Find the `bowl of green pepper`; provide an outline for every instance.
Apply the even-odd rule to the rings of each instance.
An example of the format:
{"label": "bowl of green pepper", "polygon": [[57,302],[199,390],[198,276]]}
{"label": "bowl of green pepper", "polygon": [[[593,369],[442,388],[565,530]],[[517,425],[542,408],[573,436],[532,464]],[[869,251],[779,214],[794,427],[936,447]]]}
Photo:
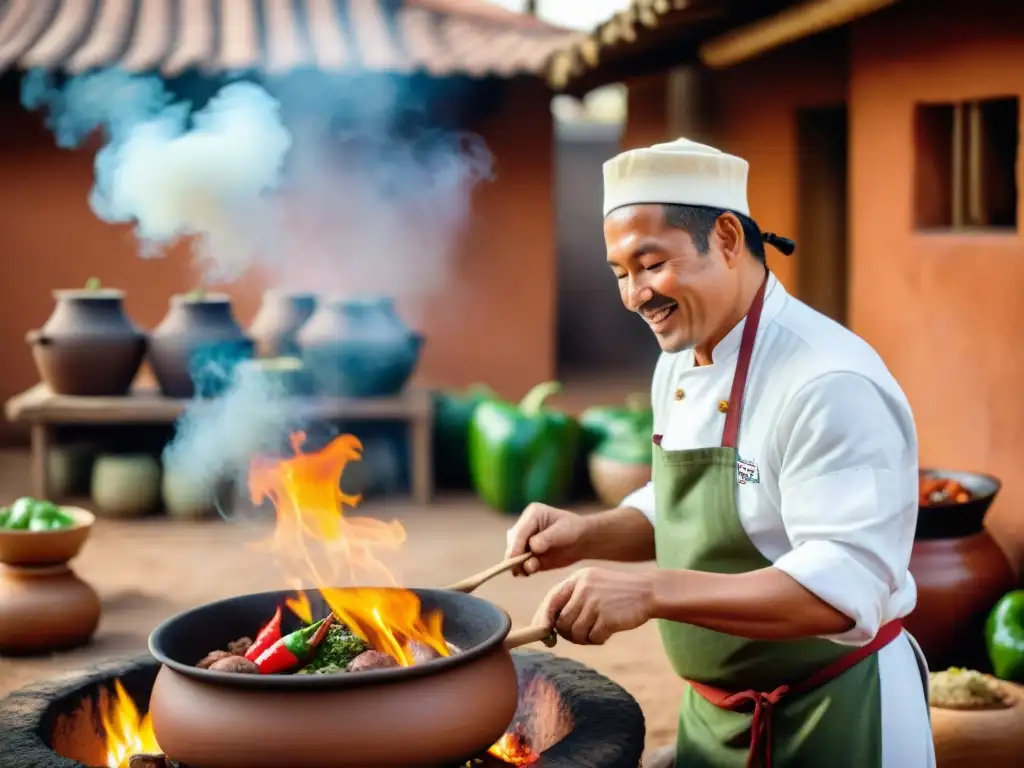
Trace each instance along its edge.
{"label": "bowl of green pepper", "polygon": [[33,566],[58,564],[67,562],[78,554],[88,537],[95,519],[91,512],[77,507],[60,506],[52,502],[25,496],[18,499],[9,506],[0,507],[0,564],[15,566]]}

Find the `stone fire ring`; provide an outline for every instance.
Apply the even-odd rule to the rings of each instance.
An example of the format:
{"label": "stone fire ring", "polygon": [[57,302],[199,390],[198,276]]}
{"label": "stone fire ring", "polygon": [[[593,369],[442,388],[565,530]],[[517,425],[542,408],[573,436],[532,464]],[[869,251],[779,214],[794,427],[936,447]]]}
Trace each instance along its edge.
{"label": "stone fire ring", "polygon": [[[534,768],[578,768],[589,766],[632,768],[640,764],[644,745],[645,727],[644,718],[638,703],[623,688],[583,664],[544,652],[516,651],[514,655],[518,672],[529,676],[537,674],[555,687],[572,718],[574,728],[566,738],[545,751]],[[0,768],[94,768],[56,754],[47,743],[57,715],[67,712],[99,685],[111,686],[114,679],[121,678],[130,693],[144,681],[151,687],[160,666],[149,654],[139,657],[106,662],[57,679],[22,688],[0,701]]]}

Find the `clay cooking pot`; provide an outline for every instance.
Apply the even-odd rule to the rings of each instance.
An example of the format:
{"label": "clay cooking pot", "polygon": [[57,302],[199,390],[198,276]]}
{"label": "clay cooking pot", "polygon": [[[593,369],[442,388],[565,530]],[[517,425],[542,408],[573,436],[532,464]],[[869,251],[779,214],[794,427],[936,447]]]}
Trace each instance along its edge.
{"label": "clay cooking pot", "polygon": [[[511,620],[501,608],[471,595],[443,590],[415,589],[425,611],[442,611],[446,640],[460,652],[411,667],[322,675],[250,675],[208,671],[193,666],[209,652],[256,631],[293,592],[281,591],[235,597],[185,612],[161,625],[150,636],[149,649],[162,666],[152,691],[150,709],[157,742],[168,756],[182,763],[210,768],[264,767],[367,768],[460,764],[494,745],[512,722],[517,708],[518,684],[510,648],[548,637],[547,629],[533,628],[510,634]],[[316,617],[330,612],[318,591],[306,591]],[[298,628],[298,619],[285,611],[284,633]]]}
{"label": "clay cooking pot", "polygon": [[972,492],[972,499],[966,503],[921,507],[909,569],[917,583],[918,599],[916,608],[905,620],[906,629],[918,640],[932,670],[954,666],[985,670],[990,668],[984,646],[984,624],[988,614],[999,598],[1015,587],[1014,575],[1005,554],[983,527],[984,517],[1000,488],[1000,480],[987,475],[939,469],[923,469],[922,473],[955,480]]}
{"label": "clay cooking pot", "polygon": [[425,340],[421,335],[410,330],[396,313],[393,300],[389,298],[360,298],[324,302],[299,331],[297,341],[302,351],[302,358],[320,394],[341,397],[387,397],[399,394],[415,370]]}
{"label": "clay cooking pot", "polygon": [[260,308],[248,330],[248,335],[255,341],[257,356],[267,358],[286,356],[298,356],[300,353],[296,338],[297,333],[315,311],[317,300],[315,295],[310,293],[290,293],[273,290],[269,290],[264,293]]}
{"label": "clay cooking pot", "polygon": [[55,309],[41,329],[30,331],[26,337],[41,378],[56,394],[74,396],[122,396],[127,393],[140,366],[146,351],[146,335],[133,324],[124,311],[122,291],[109,289],[54,290]]}
{"label": "clay cooking pot", "polygon": [[169,312],[152,334],[150,341],[149,362],[163,396],[175,398],[192,398],[197,392],[201,396],[215,396],[222,393],[229,384],[235,367],[240,361],[252,358],[254,346],[234,318],[229,297],[224,294],[187,294],[172,296]]}

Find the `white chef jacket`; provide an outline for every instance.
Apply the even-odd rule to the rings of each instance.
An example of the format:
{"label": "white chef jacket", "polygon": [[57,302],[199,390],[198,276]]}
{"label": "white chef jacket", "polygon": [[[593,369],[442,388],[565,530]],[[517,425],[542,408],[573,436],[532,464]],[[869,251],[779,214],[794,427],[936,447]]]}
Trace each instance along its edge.
{"label": "white chef jacket", "polygon": [[[740,524],[755,547],[776,567],[855,622],[853,629],[828,639],[853,646],[868,643],[884,623],[907,615],[916,604],[916,585],[908,569],[916,525],[918,502],[918,452],[913,416],[905,395],[876,352],[858,336],[789,295],[775,277],[770,275],[746,387],[738,439],[737,502]],[[655,431],[666,451],[720,446],[725,419],[718,404],[729,399],[744,320],[713,349],[711,365],[695,366],[692,350],[660,355],[652,386]],[[655,520],[654,484],[650,483],[621,502]]]}

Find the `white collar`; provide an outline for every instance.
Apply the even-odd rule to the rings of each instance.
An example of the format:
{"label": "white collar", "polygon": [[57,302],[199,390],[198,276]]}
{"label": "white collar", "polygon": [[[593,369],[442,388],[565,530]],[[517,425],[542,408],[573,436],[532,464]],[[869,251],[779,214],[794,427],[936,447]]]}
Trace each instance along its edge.
{"label": "white collar", "polygon": [[[789,297],[784,287],[770,271],[764,301],[759,327],[759,331],[776,317]],[[738,354],[742,334],[746,321],[746,315],[714,347],[711,355],[712,365],[729,360]],[[693,351],[692,346],[689,350],[692,365]]]}

